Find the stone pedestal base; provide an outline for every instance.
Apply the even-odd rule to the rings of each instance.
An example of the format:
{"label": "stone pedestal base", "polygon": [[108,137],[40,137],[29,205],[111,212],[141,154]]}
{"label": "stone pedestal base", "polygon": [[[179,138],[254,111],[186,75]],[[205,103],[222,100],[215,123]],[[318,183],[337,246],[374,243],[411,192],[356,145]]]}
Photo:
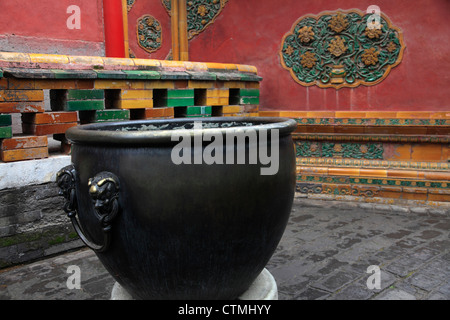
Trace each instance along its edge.
{"label": "stone pedestal base", "polygon": [[[277,285],[275,280],[271,274],[267,269],[264,269],[254,282],[252,284],[249,289],[238,298],[240,300],[277,300],[278,296]],[[113,287],[111,295],[111,300],[134,300],[131,296],[120,284],[116,282]]]}

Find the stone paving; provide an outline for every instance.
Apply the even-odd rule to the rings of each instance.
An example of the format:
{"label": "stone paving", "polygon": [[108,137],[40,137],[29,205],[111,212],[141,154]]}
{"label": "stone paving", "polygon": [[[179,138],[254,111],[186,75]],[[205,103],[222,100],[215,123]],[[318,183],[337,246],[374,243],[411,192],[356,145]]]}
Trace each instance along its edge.
{"label": "stone paving", "polygon": [[[266,267],[277,281],[279,298],[281,300],[450,300],[450,208],[406,207],[350,202],[316,200],[296,197],[289,223],[277,250]],[[55,300],[109,300],[114,281],[90,249],[82,249],[28,264],[0,270],[0,299]],[[81,276],[81,289],[69,289],[67,284],[70,279],[69,266],[78,266]],[[380,272],[379,288],[368,289],[368,285],[377,284],[377,273],[366,272],[370,266],[378,267]]]}

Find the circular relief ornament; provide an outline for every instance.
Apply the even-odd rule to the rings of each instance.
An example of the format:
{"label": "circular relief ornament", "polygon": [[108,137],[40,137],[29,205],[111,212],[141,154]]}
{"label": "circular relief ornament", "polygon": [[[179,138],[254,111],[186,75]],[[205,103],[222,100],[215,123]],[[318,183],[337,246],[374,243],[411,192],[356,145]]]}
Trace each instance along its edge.
{"label": "circular relief ornament", "polygon": [[294,80],[300,84],[306,86],[316,85],[323,88],[333,87],[337,89],[344,87],[356,87],[360,85],[374,85],[380,82],[388,75],[392,68],[398,65],[401,61],[404,49],[403,37],[400,29],[392,25],[388,17],[381,13],[379,21],[375,27],[370,24],[372,14],[368,14],[357,9],[347,10],[328,11],[315,15],[305,15],[296,21],[289,32],[283,38],[280,53],[281,63],[284,68],[289,71]]}
{"label": "circular relief ornament", "polygon": [[162,30],[161,23],[151,15],[144,15],[137,20],[137,38],[139,46],[146,51],[150,53],[157,51],[161,47],[162,41]]}

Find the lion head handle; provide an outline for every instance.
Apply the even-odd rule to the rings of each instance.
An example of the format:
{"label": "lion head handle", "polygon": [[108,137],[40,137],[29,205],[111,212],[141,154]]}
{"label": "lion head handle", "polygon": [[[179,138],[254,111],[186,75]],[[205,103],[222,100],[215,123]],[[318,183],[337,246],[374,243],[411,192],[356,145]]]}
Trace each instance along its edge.
{"label": "lion head handle", "polygon": [[119,181],[116,175],[109,172],[101,172],[93,178],[89,179],[88,183],[90,196],[95,209],[100,216],[103,228],[109,229],[111,221],[113,220],[118,213],[119,209],[119,204],[118,200],[119,192]]}
{"label": "lion head handle", "polygon": [[102,172],[98,174],[93,178],[89,179],[88,183],[89,189],[89,194],[93,203],[95,211],[103,232],[103,243],[99,244],[92,241],[84,233],[77,219],[77,201],[76,184],[79,183],[74,165],[72,164],[61,169],[56,176],[56,182],[59,188],[59,194],[65,198],[64,209],[71,221],[75,230],[83,242],[89,247],[97,252],[104,252],[109,248],[111,241],[111,232],[112,220],[119,214],[119,180],[115,175],[109,172]]}
{"label": "lion head handle", "polygon": [[75,169],[73,165],[70,165],[63,168],[57,173],[56,178],[57,185],[59,188],[59,195],[63,196],[66,200],[63,208],[66,213],[70,215],[76,211],[76,206],[77,206],[76,202],[75,179],[76,175],[75,173]]}

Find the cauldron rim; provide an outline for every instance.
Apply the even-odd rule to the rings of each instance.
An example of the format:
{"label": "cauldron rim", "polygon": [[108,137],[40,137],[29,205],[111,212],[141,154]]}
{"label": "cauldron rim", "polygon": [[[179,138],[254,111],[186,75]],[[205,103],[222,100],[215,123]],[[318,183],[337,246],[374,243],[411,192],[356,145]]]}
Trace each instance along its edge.
{"label": "cauldron rim", "polygon": [[[199,133],[208,132],[213,135],[218,134],[222,134],[244,132],[250,128],[256,131],[278,129],[280,137],[291,134],[295,129],[297,125],[296,121],[290,118],[274,117],[210,117],[206,118],[185,118],[163,119],[132,120],[126,121],[107,122],[81,125],[66,130],[66,137],[72,144],[123,144],[127,145],[134,144],[144,145],[153,144],[177,144],[170,138],[178,131],[179,133],[188,131],[193,136]],[[223,123],[230,122],[239,123],[256,123],[249,126],[237,126],[222,128],[205,128],[200,130],[188,129],[150,130],[138,131],[140,130],[122,131],[117,129],[129,126],[150,125],[156,124],[177,123],[193,123],[196,121],[208,123],[218,122]]]}

